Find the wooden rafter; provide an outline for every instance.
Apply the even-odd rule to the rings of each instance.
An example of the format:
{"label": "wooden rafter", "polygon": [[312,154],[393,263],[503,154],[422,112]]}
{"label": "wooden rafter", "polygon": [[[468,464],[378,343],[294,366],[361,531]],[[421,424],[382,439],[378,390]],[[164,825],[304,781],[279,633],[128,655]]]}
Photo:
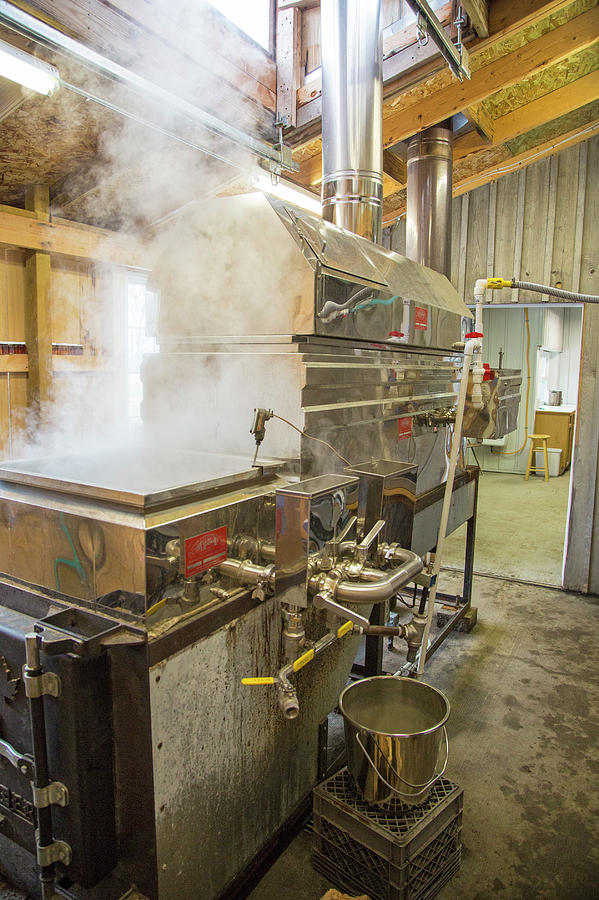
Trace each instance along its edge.
{"label": "wooden rafter", "polygon": [[41,216],[33,209],[26,211],[0,206],[0,245],[59,254],[141,268],[149,268],[146,254],[139,240],[133,236],[78,224],[65,220],[55,218],[51,221]]}
{"label": "wooden rafter", "polygon": [[486,37],[489,35],[489,14],[487,0],[461,0],[461,4],[464,8],[479,36]]}
{"label": "wooden rafter", "polygon": [[386,174],[398,184],[405,185],[407,180],[407,166],[405,161],[401,159],[389,150],[384,150],[383,155],[383,172]]}
{"label": "wooden rafter", "polygon": [[470,81],[462,83],[453,82],[435,93],[421,98],[407,107],[402,106],[384,119],[384,145],[390,146],[427,127],[431,126],[464,109],[487,98],[499,90],[526,78],[599,41],[599,7],[596,7],[474,72]]}
{"label": "wooden rafter", "polygon": [[581,107],[599,97],[599,69],[516,109],[509,113],[494,120],[493,127],[493,144],[498,145],[523,134],[570,111]]}

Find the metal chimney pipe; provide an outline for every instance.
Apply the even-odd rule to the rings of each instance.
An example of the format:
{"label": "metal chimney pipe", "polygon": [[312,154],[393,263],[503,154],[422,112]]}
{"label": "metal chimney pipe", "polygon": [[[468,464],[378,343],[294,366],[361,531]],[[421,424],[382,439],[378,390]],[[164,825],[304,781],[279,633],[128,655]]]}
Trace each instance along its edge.
{"label": "metal chimney pipe", "polygon": [[322,192],[323,218],[380,244],[382,237],[382,59],[381,0],[321,0],[322,106],[323,171]]}
{"label": "metal chimney pipe", "polygon": [[450,277],[451,271],[451,221],[453,142],[452,124],[448,121],[429,128],[412,137],[408,142],[407,162],[406,256]]}

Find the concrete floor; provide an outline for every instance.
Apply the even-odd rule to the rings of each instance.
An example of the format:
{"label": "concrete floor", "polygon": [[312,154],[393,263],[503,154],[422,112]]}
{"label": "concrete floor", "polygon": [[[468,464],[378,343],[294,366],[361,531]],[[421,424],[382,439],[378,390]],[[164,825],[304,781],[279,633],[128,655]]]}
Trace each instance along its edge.
{"label": "concrete floor", "polygon": [[[480,622],[471,634],[452,634],[428,666],[426,679],[446,692],[453,707],[449,723],[450,755],[448,775],[465,789],[462,864],[459,874],[438,894],[440,900],[462,900],[558,898],[562,900],[583,900],[599,897],[599,679],[599,599],[480,577],[474,581]],[[310,866],[310,834],[303,831],[253,891],[249,900],[318,900],[331,885]],[[457,590],[459,583],[452,576],[444,576],[442,588]],[[386,666],[392,671],[399,654],[387,655]]]}
{"label": "concrete floor", "polygon": [[[545,482],[544,478],[532,475],[527,483],[522,475],[487,472],[480,475],[476,542],[475,549],[475,570],[480,573],[509,576],[527,581],[560,586],[567,514],[570,474],[569,470],[562,475]],[[446,542],[445,565],[463,568],[466,525],[452,533]]]}
{"label": "concrete floor", "polygon": [[[449,723],[450,751],[449,776],[465,789],[462,867],[439,895],[440,900],[540,900],[588,900],[599,897],[599,678],[599,599],[489,578],[475,578],[474,594],[480,620],[472,634],[452,634],[429,664],[425,678],[446,692],[452,707]],[[253,891],[249,900],[319,900],[331,885],[311,867],[311,835],[303,830]],[[456,592],[460,584],[456,576],[443,573],[440,589]],[[385,652],[385,667],[392,672],[402,663],[405,655]],[[15,900],[24,896],[11,890],[0,881],[0,899]]]}

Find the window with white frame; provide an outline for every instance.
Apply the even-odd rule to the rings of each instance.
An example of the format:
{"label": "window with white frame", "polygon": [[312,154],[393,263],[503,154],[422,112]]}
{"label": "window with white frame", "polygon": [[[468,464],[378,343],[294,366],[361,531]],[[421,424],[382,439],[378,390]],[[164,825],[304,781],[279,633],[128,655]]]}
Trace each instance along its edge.
{"label": "window with white frame", "polygon": [[155,324],[157,301],[157,295],[147,288],[147,280],[145,275],[130,274],[127,279],[127,314],[126,318],[127,338],[127,364],[126,369],[127,381],[128,415],[130,420],[141,420],[141,405],[143,398],[143,386],[141,376],[141,369],[144,355],[157,352],[158,347],[155,335]]}

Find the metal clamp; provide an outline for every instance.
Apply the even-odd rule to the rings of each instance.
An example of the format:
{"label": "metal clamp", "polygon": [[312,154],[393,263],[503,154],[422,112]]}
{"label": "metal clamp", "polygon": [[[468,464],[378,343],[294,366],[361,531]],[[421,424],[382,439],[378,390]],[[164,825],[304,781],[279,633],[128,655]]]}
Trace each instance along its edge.
{"label": "metal clamp", "polygon": [[[58,862],[66,866],[70,865],[72,858],[72,851],[70,845],[63,841],[58,840],[42,847],[37,842],[37,862],[40,867],[46,867]],[[37,829],[36,831],[36,842],[37,840]]]}
{"label": "metal clamp", "polygon": [[60,695],[60,679],[54,672],[44,672],[43,674],[34,676],[29,674],[25,665],[23,668],[23,678],[26,697],[34,699],[47,695],[57,697]]}
{"label": "metal clamp", "polygon": [[69,795],[68,788],[63,784],[59,782],[52,782],[42,788],[36,786],[32,784],[33,804],[35,808],[40,809],[53,805],[64,807],[68,805],[69,801]]}

